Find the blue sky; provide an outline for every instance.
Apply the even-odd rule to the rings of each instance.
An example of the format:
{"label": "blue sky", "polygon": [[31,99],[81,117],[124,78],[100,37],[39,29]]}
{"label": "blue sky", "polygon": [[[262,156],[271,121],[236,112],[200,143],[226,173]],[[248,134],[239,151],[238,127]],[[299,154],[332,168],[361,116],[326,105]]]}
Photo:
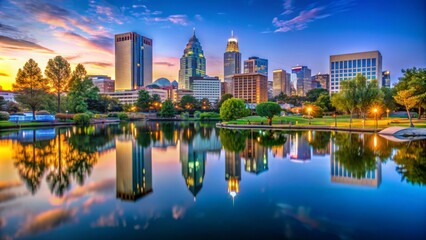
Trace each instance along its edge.
{"label": "blue sky", "polygon": [[207,71],[209,75],[223,77],[223,54],[230,31],[234,30],[244,59],[254,55],[268,59],[270,72],[274,69],[281,68],[288,70],[296,64],[305,65],[311,68],[313,73],[328,72],[329,55],[362,51],[379,50],[383,57],[383,69],[389,69],[392,73],[391,78],[394,83],[401,75],[400,69],[412,67],[426,67],[426,2],[421,0],[399,1],[361,1],[341,0],[319,1],[259,0],[240,1],[236,0],[198,1],[135,0],[131,1],[83,0],[75,1],[61,0],[55,1],[33,0],[0,0],[0,85],[7,89],[13,83],[17,70],[30,58],[34,58],[43,69],[48,59],[58,55],[66,56],[74,67],[77,63],[84,63],[90,74],[106,74],[114,76],[113,36],[118,33],[135,31],[154,40],[154,78],[163,77],[178,79],[179,59],[194,27],[203,47],[207,60]]}

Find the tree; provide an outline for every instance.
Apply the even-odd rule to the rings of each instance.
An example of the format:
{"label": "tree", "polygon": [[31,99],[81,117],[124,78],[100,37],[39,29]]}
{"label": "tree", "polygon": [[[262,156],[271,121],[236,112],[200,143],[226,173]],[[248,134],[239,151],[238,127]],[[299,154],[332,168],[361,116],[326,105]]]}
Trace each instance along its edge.
{"label": "tree", "polygon": [[390,110],[390,111],[394,110],[398,107],[396,102],[395,101],[394,96],[396,95],[396,91],[395,88],[382,87],[381,90],[381,91],[383,95],[383,104],[385,108]]}
{"label": "tree", "polygon": [[160,111],[161,116],[164,117],[174,117],[175,115],[175,108],[173,102],[169,99],[168,99],[163,102],[162,107]]}
{"label": "tree", "polygon": [[106,95],[100,94],[97,99],[87,99],[88,110],[94,112],[106,113],[109,112],[119,112],[123,111],[123,107],[116,98],[112,98],[112,97]]}
{"label": "tree", "polygon": [[151,98],[149,94],[146,90],[140,90],[138,93],[138,98],[136,104],[135,104],[139,111],[140,111],[144,112],[149,111],[150,104],[151,102]]}
{"label": "tree", "polygon": [[378,87],[376,79],[369,82],[367,82],[366,77],[362,75],[358,74],[355,79],[356,83],[357,108],[358,108],[361,113],[361,115],[363,118],[363,127],[365,127],[365,123],[367,111],[371,107],[373,103],[377,103],[380,99],[384,98],[383,97]]}
{"label": "tree", "polygon": [[225,101],[220,109],[220,115],[223,120],[228,121],[238,119],[249,115],[249,110],[248,108],[247,110],[245,105],[244,100],[236,98],[232,98]]}
{"label": "tree", "polygon": [[[7,111],[9,113],[14,113],[21,112],[22,110],[19,104],[16,103],[11,101],[8,101],[5,107],[5,111]],[[15,97],[16,99],[16,96]]]}
{"label": "tree", "polygon": [[69,86],[69,92],[68,96],[69,98],[71,109],[75,113],[83,113],[88,111],[88,99],[94,100],[98,100],[98,95],[99,89],[95,86],[91,80],[86,77],[86,70],[82,64],[78,64],[72,74]]}
{"label": "tree", "polygon": [[201,103],[201,109],[205,110],[209,110],[211,109],[211,105],[210,101],[206,98],[203,98],[200,103]]}
{"label": "tree", "polygon": [[193,110],[193,109],[197,108],[198,104],[198,101],[191,95],[184,95],[181,99],[180,103],[180,107],[183,109],[189,110]]}
{"label": "tree", "polygon": [[272,118],[276,115],[280,115],[280,114],[282,110],[279,104],[278,104],[274,102],[265,102],[258,104],[256,107],[256,111],[257,115],[264,117],[266,117],[268,120],[268,124],[271,125],[272,125]]}
{"label": "tree", "polygon": [[151,98],[150,104],[154,109],[158,111],[160,108],[161,110],[161,105],[160,107],[161,101],[161,97],[157,94],[153,94]]}
{"label": "tree", "polygon": [[402,90],[398,91],[396,96],[394,96],[395,101],[399,104],[405,107],[405,108],[407,112],[410,123],[410,127],[414,127],[411,116],[410,111],[410,109],[416,106],[418,102],[418,96],[415,96],[415,89],[410,89],[408,90]]}
{"label": "tree", "polygon": [[320,107],[325,111],[333,111],[334,109],[331,103],[331,99],[329,93],[322,92],[314,103],[316,106]]}
{"label": "tree", "polygon": [[287,95],[282,92],[280,94],[275,97],[275,101],[279,103],[283,103],[287,101],[288,97]]}
{"label": "tree", "polygon": [[52,88],[57,95],[57,112],[60,112],[60,107],[61,93],[66,92],[69,87],[69,81],[71,70],[70,65],[66,59],[61,56],[57,56],[53,59],[49,59],[45,70],[45,74],[49,81]]}
{"label": "tree", "polygon": [[233,97],[233,95],[229,93],[222,95],[221,98],[217,104],[216,108],[219,109],[220,109],[223,103],[227,100]]}
{"label": "tree", "polygon": [[426,103],[426,68],[412,68],[410,69],[402,70],[403,76],[395,87],[397,91],[405,90],[414,89],[414,93],[413,96],[416,96],[417,101],[416,104],[418,107],[418,118],[421,119],[421,110],[425,107]]}
{"label": "tree", "polygon": [[332,100],[331,101],[333,106],[334,106],[338,109],[350,113],[350,127],[352,127],[352,123],[353,113],[356,108],[358,104],[358,100],[356,86],[356,79],[351,79],[353,80],[346,80],[341,82],[341,88],[340,92],[337,93],[332,96]]}
{"label": "tree", "polygon": [[310,89],[306,94],[306,100],[310,102],[316,102],[320,95],[324,93],[328,94],[328,90],[320,88]]}
{"label": "tree", "polygon": [[33,59],[29,59],[29,61],[25,63],[23,69],[19,69],[16,78],[16,82],[13,86],[13,89],[16,93],[15,98],[18,102],[27,107],[30,108],[33,114],[33,120],[35,120],[35,112],[41,108],[48,86],[47,79],[43,78],[41,70],[38,65]]}
{"label": "tree", "polygon": [[0,95],[0,111],[4,110],[4,109],[6,106],[7,102],[2,95],[1,97]]}

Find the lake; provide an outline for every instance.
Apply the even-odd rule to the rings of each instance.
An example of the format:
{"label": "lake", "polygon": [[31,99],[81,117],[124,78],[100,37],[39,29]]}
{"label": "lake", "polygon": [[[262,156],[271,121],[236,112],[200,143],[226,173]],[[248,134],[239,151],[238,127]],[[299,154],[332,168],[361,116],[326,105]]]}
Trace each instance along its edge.
{"label": "lake", "polygon": [[214,123],[163,122],[133,122],[91,126],[85,128],[71,127],[0,132],[0,239],[123,239],[363,239],[426,239],[426,141],[393,142],[375,134],[365,134],[319,131],[274,131],[252,130],[239,131],[215,128]]}

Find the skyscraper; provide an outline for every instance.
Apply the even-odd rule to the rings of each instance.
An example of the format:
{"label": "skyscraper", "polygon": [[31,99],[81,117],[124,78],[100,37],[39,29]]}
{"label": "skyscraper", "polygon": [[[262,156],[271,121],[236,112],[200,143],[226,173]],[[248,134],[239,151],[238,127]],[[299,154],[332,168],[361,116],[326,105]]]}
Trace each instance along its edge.
{"label": "skyscraper", "polygon": [[329,91],[330,74],[323,74],[319,73],[313,76],[312,77],[312,88],[320,88],[325,89]]}
{"label": "skyscraper", "polygon": [[124,33],[115,35],[115,76],[116,80],[115,91],[133,90],[149,84],[152,82],[152,73],[153,69],[152,60],[152,39],[144,37],[134,32]]}
{"label": "skyscraper", "polygon": [[290,74],[286,73],[286,71],[281,69],[278,69],[273,71],[273,95],[274,97],[279,95],[281,93],[285,94],[289,96],[290,94],[291,89],[290,82]]}
{"label": "skyscraper", "polygon": [[297,95],[301,96],[305,96],[308,91],[312,89],[311,70],[306,66],[296,66],[292,68],[292,74],[293,72],[296,76],[296,85]]}
{"label": "skyscraper", "polygon": [[184,49],[184,53],[180,60],[179,81],[179,89],[186,89],[191,90],[192,88],[190,81],[190,77],[195,77],[197,76],[202,77],[206,75],[206,59],[205,59],[201,44],[195,34],[195,28],[192,36]]}
{"label": "skyscraper", "polygon": [[388,70],[384,71],[382,73],[382,86],[387,87],[389,87],[387,88],[391,87],[390,71]]}
{"label": "skyscraper", "polygon": [[244,73],[259,73],[268,76],[268,60],[266,59],[264,59],[254,56],[253,57],[249,57],[249,59],[244,61]]}
{"label": "skyscraper", "polygon": [[226,46],[226,51],[224,54],[224,81],[228,87],[229,88],[228,92],[232,94],[232,89],[230,89],[230,88],[232,84],[232,75],[241,73],[241,54],[239,51],[238,42],[234,35],[232,30],[231,34],[231,38],[228,39],[227,48]]}
{"label": "skyscraper", "polygon": [[367,78],[367,81],[373,80],[377,80],[380,88],[383,82],[379,81],[382,79],[382,54],[378,51],[370,51],[368,52],[362,52],[346,54],[334,55],[330,55],[330,74],[331,78],[330,93],[339,92],[340,88],[340,82],[344,80],[349,80],[355,78],[357,74],[361,74]]}

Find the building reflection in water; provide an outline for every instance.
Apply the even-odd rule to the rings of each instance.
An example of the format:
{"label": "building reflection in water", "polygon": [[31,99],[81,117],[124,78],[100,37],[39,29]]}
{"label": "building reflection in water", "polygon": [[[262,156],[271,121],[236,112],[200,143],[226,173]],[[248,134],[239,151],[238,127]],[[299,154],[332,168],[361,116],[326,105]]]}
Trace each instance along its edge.
{"label": "building reflection in water", "polygon": [[309,140],[311,136],[311,132],[307,132],[293,132],[295,133],[289,135],[290,139],[290,160],[294,162],[305,162],[311,160],[311,151],[308,139]]}
{"label": "building reflection in water", "polygon": [[225,180],[228,181],[228,192],[234,200],[234,199],[239,192],[239,182],[241,179],[241,158],[240,153],[225,150]]}
{"label": "building reflection in water", "polygon": [[260,141],[260,137],[253,137],[253,131],[251,131],[250,136],[246,139],[246,143],[243,153],[242,151],[242,156],[244,159],[245,171],[248,172],[258,174],[268,170],[268,150],[266,146],[262,146],[259,141]]}
{"label": "building reflection in water", "polygon": [[[348,134],[344,133],[349,137],[346,137],[346,141],[336,140],[331,143],[330,156],[331,182],[336,183],[350,184],[374,187],[379,187],[381,183],[381,161],[368,146],[365,145],[364,135],[356,135]],[[356,150],[354,155],[351,150],[362,146],[363,151],[359,154]],[[376,144],[377,138],[375,135],[374,138]],[[360,139],[357,138],[360,136]]]}
{"label": "building reflection in water", "polygon": [[134,201],[152,192],[152,161],[151,148],[147,147],[145,148],[137,144],[136,140],[130,135],[122,135],[116,138],[116,184],[117,198],[129,201]]}

